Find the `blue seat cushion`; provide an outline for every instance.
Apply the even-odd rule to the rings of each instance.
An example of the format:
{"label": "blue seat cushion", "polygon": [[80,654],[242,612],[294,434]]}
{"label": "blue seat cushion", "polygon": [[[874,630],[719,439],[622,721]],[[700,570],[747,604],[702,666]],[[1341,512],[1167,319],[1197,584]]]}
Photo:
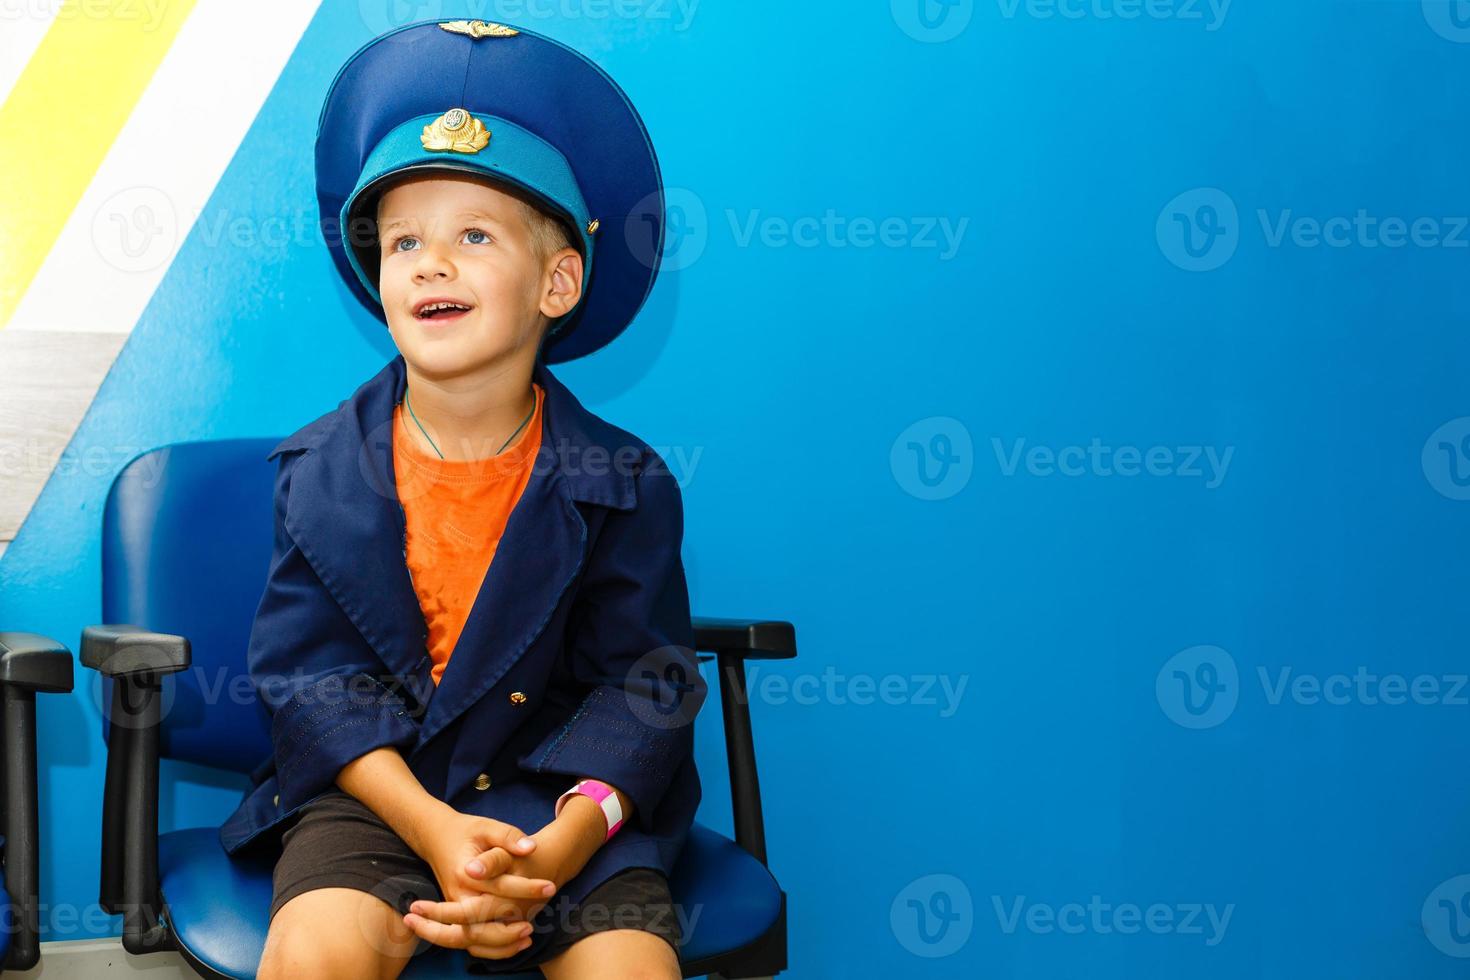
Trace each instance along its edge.
{"label": "blue seat cushion", "polygon": [[[238,980],[253,979],[264,946],[272,894],[272,860],[261,856],[231,858],[222,848],[215,828],[192,828],[159,836],[160,885],[170,927],[185,955],[219,973]],[[670,880],[670,890],[688,928],[680,958],[690,962],[738,949],[759,938],[777,920],[780,904],[780,889],[765,867],[731,840],[696,822]],[[465,953],[435,948],[415,958],[401,976],[407,980],[467,977]],[[540,970],[499,976],[530,979],[541,977]]]}

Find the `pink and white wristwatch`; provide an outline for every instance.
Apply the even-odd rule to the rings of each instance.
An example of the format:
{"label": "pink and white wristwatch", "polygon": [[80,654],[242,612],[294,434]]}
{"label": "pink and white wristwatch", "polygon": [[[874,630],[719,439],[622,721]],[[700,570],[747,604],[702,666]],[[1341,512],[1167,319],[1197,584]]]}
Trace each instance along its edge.
{"label": "pink and white wristwatch", "polygon": [[587,796],[599,804],[604,813],[608,829],[604,842],[612,837],[623,824],[623,813],[616,793],[611,786],[604,782],[593,779],[583,779],[559,797],[555,805],[554,815],[559,816],[567,800],[578,794]]}

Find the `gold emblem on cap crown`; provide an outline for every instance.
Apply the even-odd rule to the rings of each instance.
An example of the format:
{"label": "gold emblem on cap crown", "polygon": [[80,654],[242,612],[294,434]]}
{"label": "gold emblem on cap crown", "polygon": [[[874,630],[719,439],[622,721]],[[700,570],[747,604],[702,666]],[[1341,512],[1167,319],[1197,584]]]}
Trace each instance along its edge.
{"label": "gold emblem on cap crown", "polygon": [[476,39],[487,37],[511,37],[520,34],[517,30],[500,24],[476,20],[457,20],[438,24],[440,28],[450,32],[464,34]]}
{"label": "gold emblem on cap crown", "polygon": [[463,108],[452,108],[424,127],[421,136],[422,144],[426,150],[466,153],[477,153],[487,145],[491,137],[490,131],[476,118]]}

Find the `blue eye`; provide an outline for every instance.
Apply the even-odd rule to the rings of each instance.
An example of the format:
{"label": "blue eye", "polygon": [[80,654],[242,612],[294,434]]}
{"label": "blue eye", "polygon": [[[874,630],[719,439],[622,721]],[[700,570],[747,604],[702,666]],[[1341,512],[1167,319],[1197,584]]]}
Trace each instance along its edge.
{"label": "blue eye", "polygon": [[394,246],[394,251],[403,251],[412,250],[412,248],[404,248],[403,246],[408,243],[412,243],[416,246],[417,240],[411,236],[402,236],[395,241]]}
{"label": "blue eye", "polygon": [[[471,244],[490,244],[489,236],[484,232],[478,229],[469,229],[466,233],[467,241]],[[479,236],[480,240],[473,239],[471,236]]]}

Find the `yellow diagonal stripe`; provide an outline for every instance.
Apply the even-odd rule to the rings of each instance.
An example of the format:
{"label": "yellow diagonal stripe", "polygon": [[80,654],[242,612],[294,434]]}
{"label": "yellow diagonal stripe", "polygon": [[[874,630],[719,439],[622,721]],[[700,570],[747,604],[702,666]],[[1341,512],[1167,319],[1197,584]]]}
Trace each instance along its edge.
{"label": "yellow diagonal stripe", "polygon": [[[194,5],[194,0],[68,0],[57,12],[53,22],[0,110],[0,290],[0,328],[8,321]],[[207,138],[208,119],[180,120],[179,139]],[[159,153],[177,152],[177,147],[159,146]]]}

